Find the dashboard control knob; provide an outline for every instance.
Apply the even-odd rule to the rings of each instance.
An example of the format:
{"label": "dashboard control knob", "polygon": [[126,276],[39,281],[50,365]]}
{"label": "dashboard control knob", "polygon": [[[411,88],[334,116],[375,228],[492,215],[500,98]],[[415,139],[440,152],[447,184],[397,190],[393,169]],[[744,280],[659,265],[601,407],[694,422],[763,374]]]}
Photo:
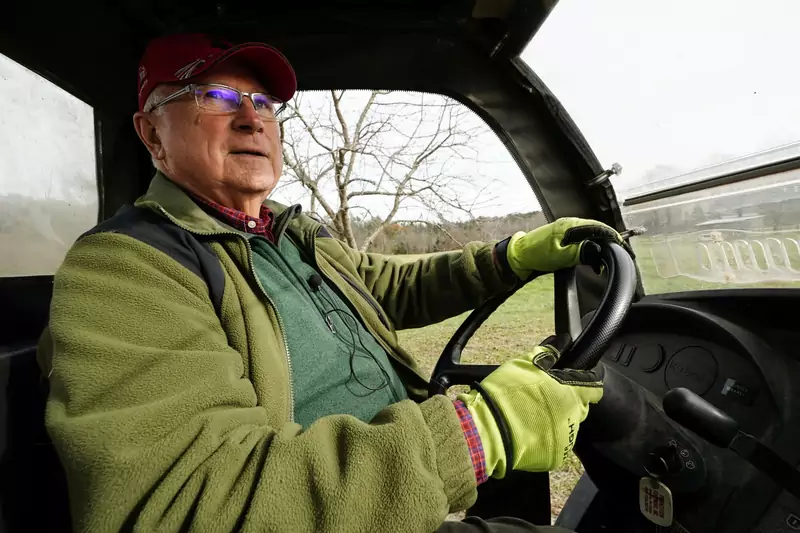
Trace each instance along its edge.
{"label": "dashboard control knob", "polygon": [[665,360],[664,349],[660,344],[647,344],[645,345],[639,346],[636,352],[637,366],[642,370],[647,373],[655,372],[661,368]]}
{"label": "dashboard control knob", "polygon": [[672,355],[666,365],[664,372],[665,383],[668,389],[686,388],[701,396],[709,392],[718,378],[718,364],[713,353],[704,347],[698,346],[689,346],[681,349]]}

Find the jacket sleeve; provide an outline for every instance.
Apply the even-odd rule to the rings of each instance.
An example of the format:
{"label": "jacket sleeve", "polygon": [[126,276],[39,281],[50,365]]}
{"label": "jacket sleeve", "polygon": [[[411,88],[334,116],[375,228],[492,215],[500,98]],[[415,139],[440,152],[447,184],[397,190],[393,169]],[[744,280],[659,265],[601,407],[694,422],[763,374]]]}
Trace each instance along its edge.
{"label": "jacket sleeve", "polygon": [[471,506],[477,495],[474,471],[453,402],[441,395],[419,404],[407,400],[387,407],[368,424],[347,415],[324,417],[304,430],[299,425],[275,418],[276,406],[260,405],[241,354],[230,348],[202,280],[159,251],[124,235],[106,233],[88,236],[73,247],[56,276],[50,324],[40,343],[40,361],[46,374],[52,369],[46,424],[67,475],[75,531],[194,531],[347,532],[401,531],[431,533],[441,524],[447,513]]}
{"label": "jacket sleeve", "polygon": [[358,252],[341,243],[371,294],[380,304],[398,330],[426,326],[460,314],[477,307],[491,297],[509,292],[519,281],[504,261],[505,241],[496,244],[475,242],[467,244],[463,250],[426,255],[410,261],[402,257]]}

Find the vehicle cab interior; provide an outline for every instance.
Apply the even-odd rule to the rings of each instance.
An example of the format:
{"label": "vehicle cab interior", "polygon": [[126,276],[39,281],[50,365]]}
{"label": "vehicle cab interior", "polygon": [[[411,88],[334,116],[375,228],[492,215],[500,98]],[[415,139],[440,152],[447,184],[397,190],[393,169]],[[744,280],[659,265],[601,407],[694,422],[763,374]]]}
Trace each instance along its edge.
{"label": "vehicle cab interior", "polygon": [[[144,193],[153,174],[150,158],[133,129],[138,61],[149,38],[177,31],[213,32],[234,42],[265,41],[282,51],[295,67],[300,92],[367,89],[441,94],[466,107],[497,137],[533,194],[546,221],[575,216],[602,221],[628,236],[636,257],[608,246],[600,276],[586,265],[556,273],[552,282],[553,332],[570,334],[574,342],[561,363],[568,368],[606,367],[604,397],[581,426],[574,450],[585,470],[562,508],[553,512],[548,474],[516,476],[484,484],[472,513],[482,517],[517,516],[537,524],[553,523],[581,533],[658,531],[756,533],[800,531],[800,327],[800,146],[782,138],[726,152],[714,160],[695,160],[647,175],[648,167],[636,157],[608,153],[616,127],[647,145],[647,134],[626,129],[622,107],[599,102],[622,73],[644,68],[632,63],[600,65],[590,50],[624,39],[624,17],[604,14],[605,7],[575,0],[426,0],[294,2],[266,7],[225,0],[102,1],[86,0],[48,5],[11,0],[0,20],[0,55],[70,96],[72,123],[89,130],[88,140],[75,140],[88,155],[78,161],[89,178],[41,189],[43,198],[67,198],[21,215],[27,234],[12,224],[10,209],[0,208],[0,327],[0,531],[71,531],[64,474],[43,425],[47,383],[36,362],[36,346],[48,319],[54,270],[74,239]],[[463,364],[460,351],[503,302],[498,299],[473,312],[445,345],[430,378],[432,394],[486,375],[495,366]],[[37,164],[36,135],[28,134],[28,163],[1,165],[0,198],[19,204],[28,192],[17,186]],[[13,124],[47,129],[51,112],[44,101],[31,99]],[[575,43],[567,55],[594,64],[594,71],[554,60],[538,69],[534,59]],[[793,33],[777,14],[787,4],[774,0],[777,7],[751,6],[750,28],[758,25],[756,13],[769,11],[778,35]],[[68,238],[59,233],[59,211],[82,228]],[[651,2],[621,2],[622,13],[661,9]],[[753,59],[788,68],[791,55]],[[71,156],[68,129],[55,157]],[[682,29],[664,23],[663,33],[680,39]],[[590,110],[607,107],[596,123],[584,118]],[[775,54],[788,54],[785,42],[773,36]],[[31,238],[40,243],[35,253],[19,244]],[[739,125],[754,131],[761,126],[739,118]],[[10,82],[0,62],[0,89]],[[746,91],[755,98],[759,89],[747,84]],[[628,39],[625,50],[644,46]],[[651,55],[653,70],[664,57]],[[27,134],[6,131],[1,139]],[[577,92],[595,95],[579,102]],[[584,9],[583,23],[571,22]],[[693,13],[672,13],[679,21]]]}

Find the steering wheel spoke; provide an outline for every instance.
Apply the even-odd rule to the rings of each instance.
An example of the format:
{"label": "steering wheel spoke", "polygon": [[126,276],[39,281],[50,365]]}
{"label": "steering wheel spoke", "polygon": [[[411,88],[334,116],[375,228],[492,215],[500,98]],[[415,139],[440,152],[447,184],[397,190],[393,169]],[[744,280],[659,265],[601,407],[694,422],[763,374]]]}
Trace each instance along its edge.
{"label": "steering wheel spoke", "polygon": [[567,269],[561,270],[554,272],[554,285],[556,289],[556,296],[554,304],[554,310],[557,332],[560,323],[563,331],[569,334],[570,340],[574,343],[580,335],[582,329],[581,324],[580,308],[578,294],[576,269],[574,267]]}
{"label": "steering wheel spoke", "polygon": [[451,387],[457,385],[470,385],[475,382],[480,382],[493,371],[498,368],[498,365],[463,365],[459,364],[439,375],[436,380],[431,380],[430,389],[431,394],[443,394]]}
{"label": "steering wheel spoke", "polygon": [[[556,364],[556,368],[590,369],[597,365],[602,357],[605,349],[622,325],[635,295],[637,279],[636,269],[632,258],[624,248],[614,243],[606,243],[601,248],[602,261],[605,266],[608,280],[600,303],[586,326],[574,340],[570,348],[563,353]],[[574,295],[577,305],[577,290]]]}

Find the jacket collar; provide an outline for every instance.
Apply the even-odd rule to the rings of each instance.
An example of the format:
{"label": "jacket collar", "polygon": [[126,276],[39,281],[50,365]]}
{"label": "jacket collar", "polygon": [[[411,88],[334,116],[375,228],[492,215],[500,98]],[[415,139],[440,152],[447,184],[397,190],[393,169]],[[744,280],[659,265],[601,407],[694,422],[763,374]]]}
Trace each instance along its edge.
{"label": "jacket collar", "polygon": [[[138,207],[148,208],[173,219],[190,232],[207,235],[216,233],[231,232],[230,228],[198,206],[188,194],[161,172],[157,171],[151,182],[147,192],[134,203]],[[302,210],[300,204],[289,207],[275,201],[267,200],[263,203],[272,210],[275,215],[275,221],[274,226],[277,238],[287,226],[304,241],[319,230],[320,224],[308,217],[300,215]]]}

